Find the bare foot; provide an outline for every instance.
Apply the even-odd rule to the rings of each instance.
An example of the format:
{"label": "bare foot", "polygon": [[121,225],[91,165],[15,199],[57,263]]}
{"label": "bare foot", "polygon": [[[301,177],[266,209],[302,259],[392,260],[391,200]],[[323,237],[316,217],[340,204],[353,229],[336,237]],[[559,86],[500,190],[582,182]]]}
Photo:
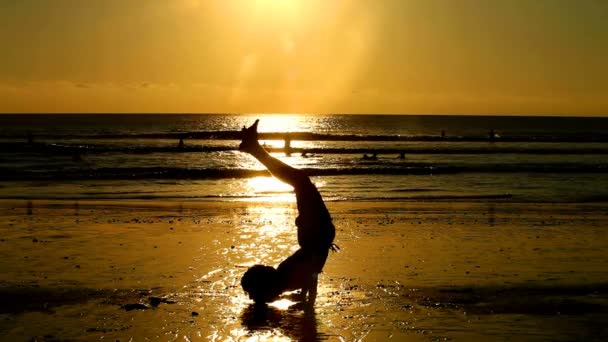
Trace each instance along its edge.
{"label": "bare foot", "polygon": [[258,136],[257,127],[260,119],[258,119],[248,128],[243,127],[242,132],[241,130],[242,141],[239,146],[239,151],[250,153],[260,146],[258,140]]}

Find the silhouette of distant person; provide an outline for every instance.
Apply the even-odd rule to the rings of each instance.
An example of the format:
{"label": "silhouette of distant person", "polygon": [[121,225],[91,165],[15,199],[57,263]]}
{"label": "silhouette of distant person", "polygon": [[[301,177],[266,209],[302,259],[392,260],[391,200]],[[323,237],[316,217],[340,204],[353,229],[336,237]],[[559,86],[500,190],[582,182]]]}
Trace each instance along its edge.
{"label": "silhouette of distant person", "polygon": [[445,139],[446,137],[446,132],[445,130],[441,130],[441,139]]}
{"label": "silhouette of distant person", "polygon": [[400,152],[398,159],[402,160],[405,159],[405,152],[401,151],[403,152]]}
{"label": "silhouette of distant person", "polygon": [[306,151],[304,151],[301,153],[301,157],[306,158],[316,157],[314,153],[310,153]]}
{"label": "silhouette of distant person", "polygon": [[488,133],[488,139],[491,141],[495,141],[495,140],[497,136],[497,135],[494,129],[491,129]]}
{"label": "silhouette of distant person", "polygon": [[184,147],[184,139],[182,138],[179,139],[178,147],[179,149],[183,149]]}
{"label": "silhouette of distant person", "polygon": [[33,210],[34,206],[32,201],[28,201],[26,205],[27,213],[28,217],[29,216],[33,215]]}
{"label": "silhouette of distant person", "polygon": [[292,151],[291,144],[291,138],[290,136],[286,136],[285,138],[284,145],[285,154],[286,156],[290,156]]}
{"label": "silhouette of distant person", "polygon": [[314,304],[317,293],[318,274],[322,271],[330,250],[336,251],[338,247],[334,244],[335,230],[331,217],[318,190],[304,171],[292,167],[273,157],[259,144],[257,128],[259,119],[253,125],[242,130],[242,140],[239,150],[250,154],[263,164],[278,179],[293,186],[296,196],[299,215],[296,219],[297,237],[300,248],[292,255],[279,264],[278,268],[262,265],[255,265],[248,269],[240,281],[243,289],[257,304],[275,301],[284,291],[301,290],[300,298],[308,304]]}

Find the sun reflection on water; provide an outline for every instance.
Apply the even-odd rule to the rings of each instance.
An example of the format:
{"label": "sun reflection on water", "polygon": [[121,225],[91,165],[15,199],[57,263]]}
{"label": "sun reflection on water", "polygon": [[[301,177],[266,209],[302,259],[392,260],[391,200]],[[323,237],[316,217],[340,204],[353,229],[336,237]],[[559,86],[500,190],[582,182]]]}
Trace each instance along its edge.
{"label": "sun reflection on water", "polygon": [[253,191],[260,192],[284,192],[288,191],[290,192],[294,189],[289,185],[280,181],[273,177],[255,177],[248,179],[248,185]]}
{"label": "sun reflection on water", "polygon": [[[288,132],[309,131],[313,128],[310,125],[310,120],[306,116],[294,114],[264,114],[260,116],[259,132],[263,133],[268,132]],[[275,147],[284,147],[284,141],[268,140],[262,140],[259,142],[266,146]]]}
{"label": "sun reflection on water", "polygon": [[259,128],[259,132],[291,132],[299,130],[303,130],[304,126],[306,122],[306,118],[300,115],[294,114],[264,114],[260,121]]}
{"label": "sun reflection on water", "polygon": [[266,202],[291,202],[295,201],[295,197],[293,193],[293,188],[287,184],[280,181],[273,177],[255,177],[247,179],[246,188],[247,193],[252,193],[257,196],[251,200],[259,201],[261,198]]}
{"label": "sun reflection on water", "polygon": [[282,299],[276,301],[269,304],[271,306],[280,310],[286,310],[288,309],[296,303],[286,298],[282,298]]}

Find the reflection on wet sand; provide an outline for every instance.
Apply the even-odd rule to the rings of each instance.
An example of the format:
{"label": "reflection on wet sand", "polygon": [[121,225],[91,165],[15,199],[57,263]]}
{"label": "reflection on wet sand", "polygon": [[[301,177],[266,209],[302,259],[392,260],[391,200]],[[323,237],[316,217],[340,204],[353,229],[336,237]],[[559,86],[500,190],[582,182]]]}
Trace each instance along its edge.
{"label": "reflection on wet sand", "polygon": [[275,307],[271,305],[259,305],[251,304],[242,312],[241,319],[242,324],[248,331],[249,336],[260,334],[266,338],[269,333],[274,338],[281,336],[287,337],[287,340],[310,341],[315,341],[320,339],[317,329],[317,321],[314,308],[304,309],[300,304],[295,304],[284,310]]}
{"label": "reflection on wet sand", "polygon": [[[299,301],[298,293],[287,293],[278,300],[267,305],[254,305],[241,288],[240,279],[249,266],[260,263],[271,265],[276,265],[298,248],[294,222],[295,218],[295,204],[274,206],[270,205],[250,204],[243,209],[244,213],[234,215],[234,222],[239,228],[239,234],[232,237],[231,245],[219,251],[227,267],[212,270],[198,278],[194,296],[196,301],[207,306],[216,301],[218,313],[224,317],[221,326],[217,326],[209,336],[222,340],[221,336],[237,340],[244,338],[254,340],[319,340],[326,336],[318,333],[315,309]],[[324,294],[337,291],[326,280],[323,274],[320,281],[320,294],[316,305],[327,307],[332,305]],[[235,325],[235,317],[239,318],[240,326]]]}
{"label": "reflection on wet sand", "polygon": [[[290,296],[264,307],[255,307],[239,286],[241,277],[249,265],[260,262],[276,265],[296,248],[293,203],[199,203],[180,206],[102,203],[29,203],[0,205],[0,297],[0,335],[6,340],[34,340],[45,335],[47,340],[209,340],[213,341],[314,340],[480,340],[605,340],[608,336],[608,295],[606,206],[601,204],[536,206],[512,204],[490,206],[483,204],[408,203],[405,209],[402,203],[330,203],[340,235],[341,253],[331,255],[319,283],[319,293],[313,310],[308,310]],[[494,226],[488,225],[488,216],[493,217]]]}

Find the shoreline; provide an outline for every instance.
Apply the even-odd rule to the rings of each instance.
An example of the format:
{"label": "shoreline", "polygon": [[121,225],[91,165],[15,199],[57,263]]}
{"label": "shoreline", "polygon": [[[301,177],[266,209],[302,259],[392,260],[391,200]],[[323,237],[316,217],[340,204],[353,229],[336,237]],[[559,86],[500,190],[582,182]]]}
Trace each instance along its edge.
{"label": "shoreline", "polygon": [[[295,207],[295,199],[282,200],[278,201],[267,199],[223,200],[211,199],[205,200],[151,199],[122,199],[58,198],[54,199],[40,198],[0,198],[0,208],[25,208],[32,206],[70,208],[77,204],[78,206],[95,207],[152,208],[158,208],[189,209],[215,207],[219,205],[231,207],[254,206],[277,207]],[[527,207],[526,211],[537,209],[543,211],[553,208],[564,207],[587,207],[599,210],[608,207],[608,201],[601,200],[595,201],[575,201],[553,202],[525,201],[453,201],[448,198],[444,200],[428,199],[414,199],[410,200],[394,199],[375,200],[371,199],[341,200],[326,199],[325,201],[328,207],[334,207],[340,211],[352,206],[359,207],[364,206],[377,207],[400,208],[405,211],[428,207],[443,207],[447,210],[464,210],[472,206]]]}

